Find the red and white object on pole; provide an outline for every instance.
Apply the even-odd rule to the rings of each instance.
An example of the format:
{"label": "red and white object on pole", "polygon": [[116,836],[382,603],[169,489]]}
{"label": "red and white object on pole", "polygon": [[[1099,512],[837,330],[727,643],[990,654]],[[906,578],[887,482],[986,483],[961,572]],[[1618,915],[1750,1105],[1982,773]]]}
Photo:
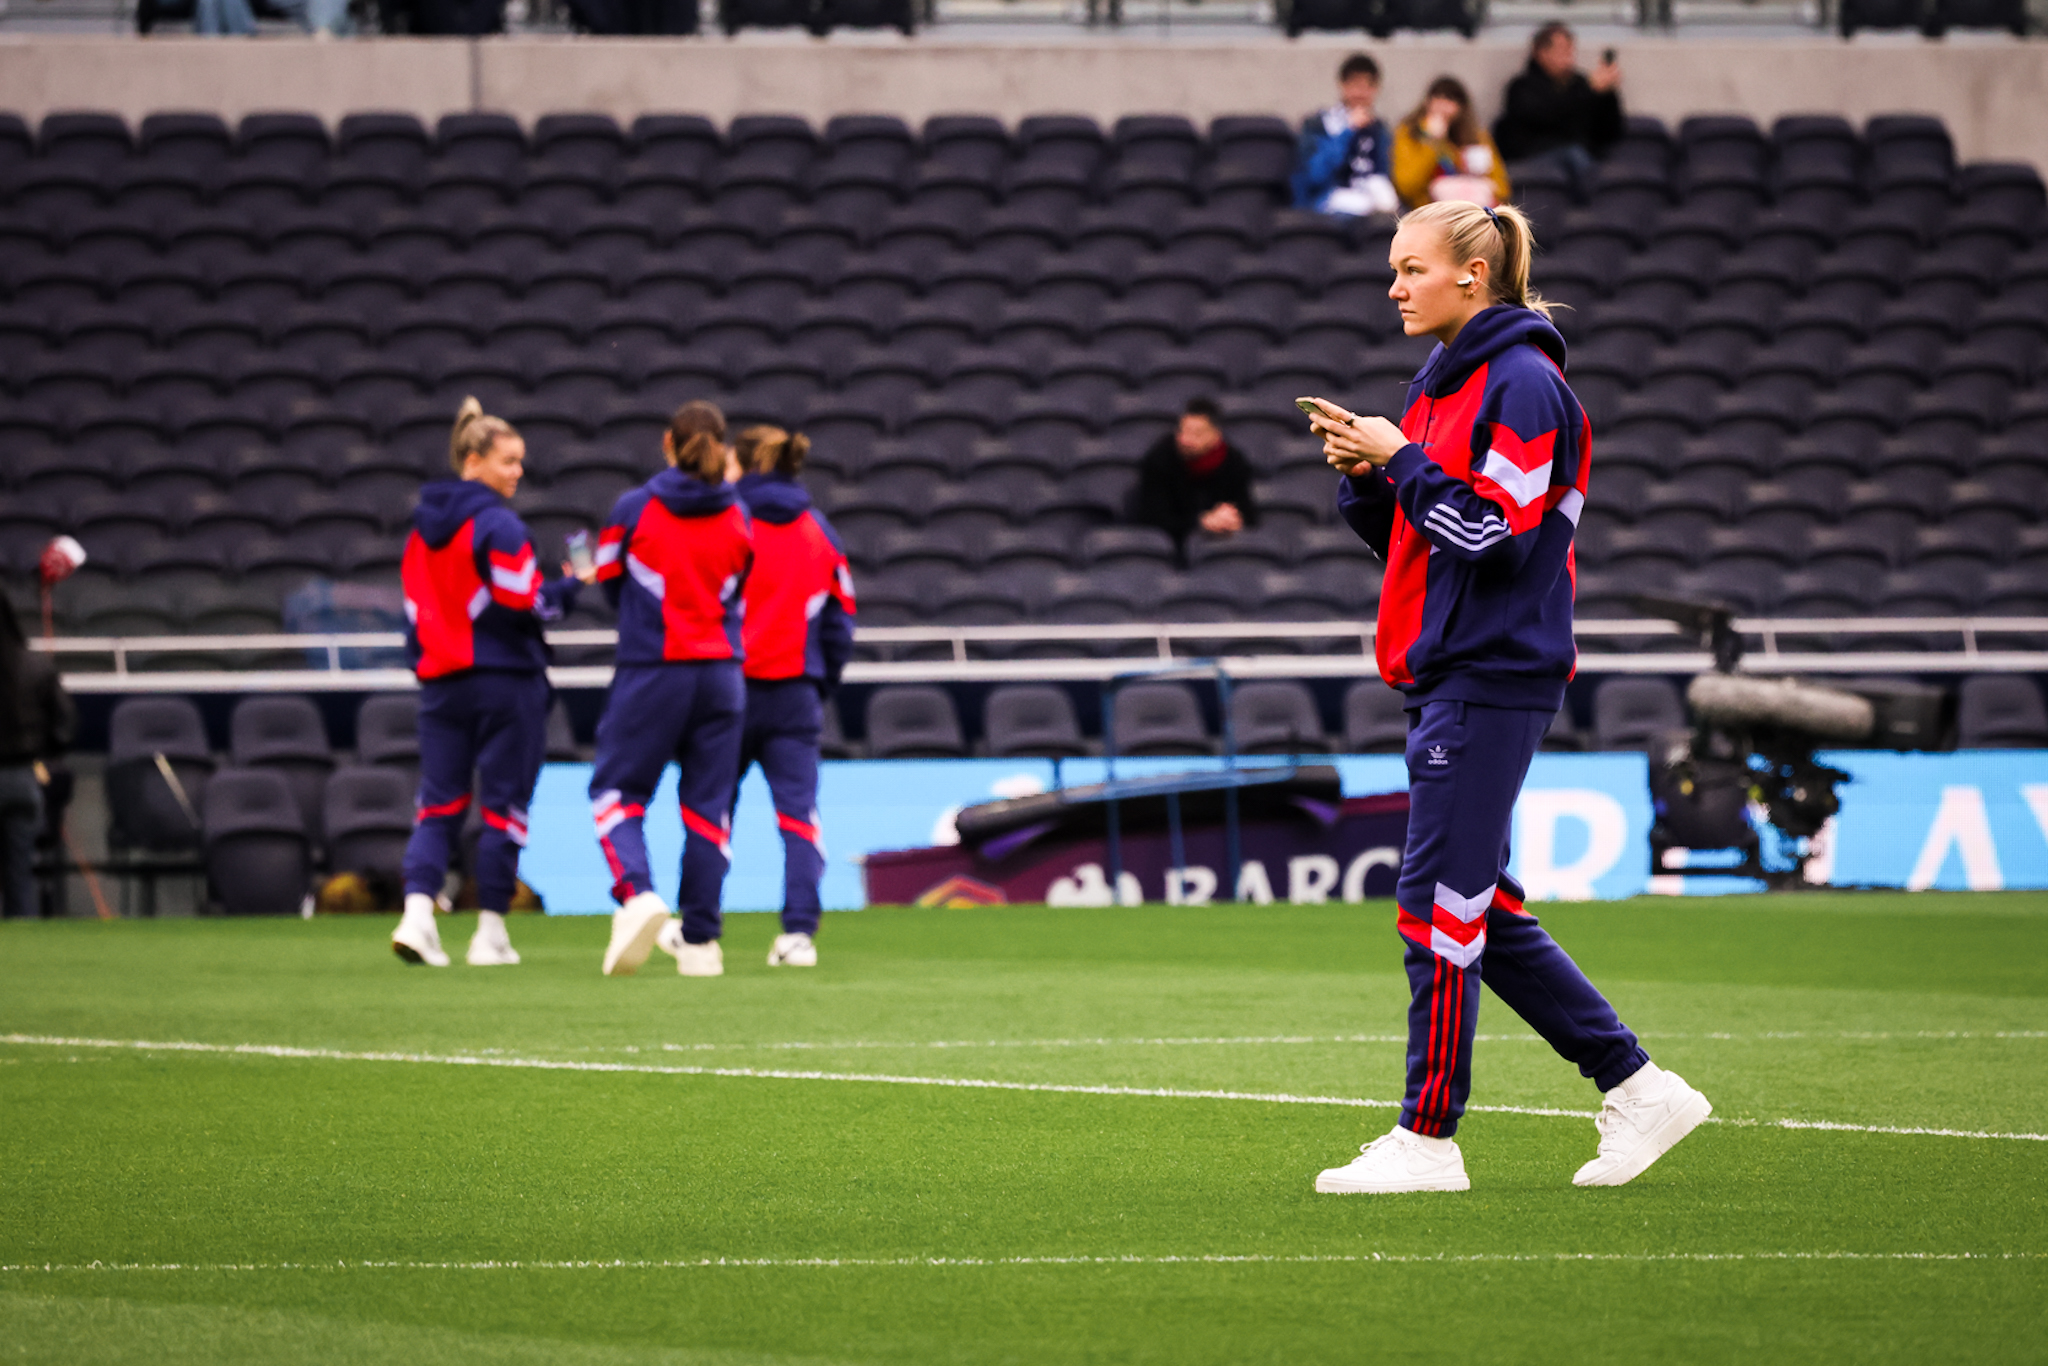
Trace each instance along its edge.
{"label": "red and white object on pole", "polygon": [[68,577],[86,562],[86,552],[80,543],[71,536],[62,535],[55,538],[45,547],[38,560],[44,633],[46,638],[53,636],[52,589],[54,584]]}

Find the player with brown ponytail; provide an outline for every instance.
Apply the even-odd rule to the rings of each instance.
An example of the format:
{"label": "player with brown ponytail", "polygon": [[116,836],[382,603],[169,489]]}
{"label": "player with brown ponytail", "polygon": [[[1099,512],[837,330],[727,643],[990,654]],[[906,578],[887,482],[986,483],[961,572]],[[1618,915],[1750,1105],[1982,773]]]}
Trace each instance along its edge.
{"label": "player with brown ponytail", "polygon": [[852,650],[855,598],[847,556],[837,536],[798,481],[809,449],[808,438],[769,425],[743,431],[737,444],[739,496],[754,519],[756,563],[745,590],[746,717],[740,757],[740,775],[758,762],[768,783],[785,849],[785,888],[781,928],[769,955],[770,966],[812,966],[817,962],[815,936],[822,914],[819,886],[825,857],[817,807],[819,748],[823,714]]}
{"label": "player with brown ponytail", "polygon": [[631,973],[645,960],[670,917],[653,884],[642,827],[645,808],[671,759],[680,769],[679,797],[685,837],[678,908],[682,913],[677,970],[688,977],[721,975],[721,902],[745,700],[741,668],[743,588],[753,561],[752,522],[725,478],[731,454],[719,408],[701,400],[678,408],[662,438],[667,468],[619,499],[599,539],[595,576],[619,614],[616,669],[599,725],[590,795],[599,839],[613,875],[617,910],[601,970],[607,975]]}

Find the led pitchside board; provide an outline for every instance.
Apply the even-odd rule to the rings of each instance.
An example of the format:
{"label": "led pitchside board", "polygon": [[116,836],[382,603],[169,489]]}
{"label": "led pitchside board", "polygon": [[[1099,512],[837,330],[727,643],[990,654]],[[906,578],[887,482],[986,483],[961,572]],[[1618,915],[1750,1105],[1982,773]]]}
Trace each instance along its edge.
{"label": "led pitchside board", "polygon": [[[2048,751],[1907,754],[1834,751],[1820,757],[1850,772],[1825,874],[1834,885],[1995,889],[2048,888]],[[1616,899],[1650,891],[1705,893],[1742,890],[1740,881],[1686,876],[1669,868],[1653,884],[1647,844],[1651,814],[1645,759],[1633,754],[1537,755],[1516,814],[1512,869],[1534,899]],[[1053,787],[1053,764],[1035,760],[828,761],[821,769],[820,809],[829,859],[823,894],[828,908],[864,906],[863,860],[882,851],[945,848],[958,807]],[[531,838],[521,870],[555,914],[609,913],[608,874],[594,837],[587,796],[589,766],[565,764],[548,767],[531,808]],[[782,852],[765,786],[757,772],[744,784],[734,827],[726,903],[735,910],[773,910],[780,905]],[[1341,871],[1328,887],[1321,861],[1294,850],[1250,880],[1250,898],[1347,900],[1349,863],[1330,855]],[[658,888],[673,896],[682,840],[672,774],[649,806],[647,830]],[[1347,756],[1334,759],[1347,799],[1405,790],[1405,772],[1399,756]],[[1048,881],[1059,899],[1110,902],[1107,879],[1077,863]],[[1202,760],[1119,760],[1120,775],[1199,768]],[[1101,779],[1100,761],[1075,759],[1061,765],[1060,781],[1073,786]],[[1355,881],[1364,895],[1384,896],[1390,883],[1377,860]],[[1138,889],[1147,899],[1168,900],[1162,876],[1154,875]],[[951,900],[987,899],[974,887],[955,886]],[[1180,899],[1192,900],[1203,878],[1185,877]],[[1190,843],[1189,864],[1197,862],[1201,846]]]}

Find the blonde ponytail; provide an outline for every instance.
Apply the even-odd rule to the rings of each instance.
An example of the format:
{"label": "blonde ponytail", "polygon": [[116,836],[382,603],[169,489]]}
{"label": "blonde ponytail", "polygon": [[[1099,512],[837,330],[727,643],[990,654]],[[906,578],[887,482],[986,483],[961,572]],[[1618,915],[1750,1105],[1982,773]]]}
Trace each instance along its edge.
{"label": "blonde ponytail", "polygon": [[1526,215],[1512,204],[1490,209],[1467,202],[1446,201],[1427,204],[1403,216],[1401,223],[1435,226],[1441,232],[1453,261],[1461,264],[1477,259],[1487,263],[1489,292],[1494,303],[1527,308],[1548,318],[1554,306],[1532,290],[1528,281],[1535,244],[1533,227]]}
{"label": "blonde ponytail", "polygon": [[772,425],[750,427],[740,435],[736,444],[737,454],[742,468],[746,473],[765,474],[772,473],[790,477],[800,474],[804,466],[810,446],[810,439],[801,433],[793,434]]}
{"label": "blonde ponytail", "polygon": [[471,395],[464,399],[458,410],[450,436],[450,465],[458,476],[462,474],[469,456],[487,453],[500,437],[516,437],[517,433],[510,423],[486,414],[479,399]]}

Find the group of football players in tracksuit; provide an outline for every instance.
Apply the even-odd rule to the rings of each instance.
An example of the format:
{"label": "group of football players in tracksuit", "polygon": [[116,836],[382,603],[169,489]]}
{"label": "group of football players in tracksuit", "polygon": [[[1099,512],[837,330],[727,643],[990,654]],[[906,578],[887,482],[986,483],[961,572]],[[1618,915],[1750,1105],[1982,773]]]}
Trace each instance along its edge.
{"label": "group of football players in tracksuit", "polygon": [[[598,728],[590,801],[618,907],[601,969],[607,975],[632,973],[659,943],[687,977],[721,975],[721,893],[739,781],[756,762],[765,773],[785,846],[785,906],[770,965],[814,966],[824,857],[816,803],[822,713],[851,653],[855,599],[846,554],[798,481],[809,442],[775,427],[751,427],[729,446],[724,417],[712,403],[690,402],[675,413],[661,441],[667,467],[617,500],[587,567],[544,581],[529,531],[508,505],[523,470],[524,446],[514,429],[469,400],[458,417],[450,448],[455,477],[424,486],[402,566],[409,644],[421,688],[421,775],[416,822],[405,859],[405,909],[392,946],[407,962],[447,965],[435,925],[452,848],[476,787],[484,828],[470,869],[482,914],[467,960],[476,966],[518,963],[505,929],[529,802],[542,762],[550,693],[541,625],[570,611],[584,582],[596,583],[618,614],[617,665]],[[645,809],[670,761],[680,769],[678,796],[685,837],[676,919],[654,888],[643,830]]]}

